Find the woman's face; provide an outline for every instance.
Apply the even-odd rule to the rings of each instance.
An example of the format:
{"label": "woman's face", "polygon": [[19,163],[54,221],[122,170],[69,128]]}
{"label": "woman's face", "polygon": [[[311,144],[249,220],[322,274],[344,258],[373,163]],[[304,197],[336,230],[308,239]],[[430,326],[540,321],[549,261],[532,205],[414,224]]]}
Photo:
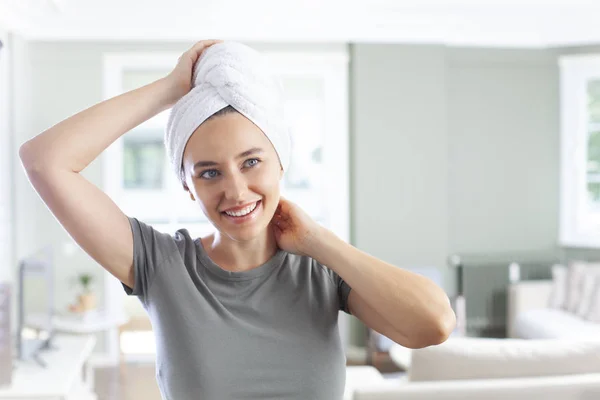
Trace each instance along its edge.
{"label": "woman's face", "polygon": [[183,159],[186,188],[192,194],[206,216],[221,233],[237,241],[245,241],[254,238],[266,229],[272,219],[280,198],[279,184],[283,173],[278,157],[271,143],[260,129],[240,113],[234,112],[223,115],[216,116],[202,123],[192,135],[185,148]]}

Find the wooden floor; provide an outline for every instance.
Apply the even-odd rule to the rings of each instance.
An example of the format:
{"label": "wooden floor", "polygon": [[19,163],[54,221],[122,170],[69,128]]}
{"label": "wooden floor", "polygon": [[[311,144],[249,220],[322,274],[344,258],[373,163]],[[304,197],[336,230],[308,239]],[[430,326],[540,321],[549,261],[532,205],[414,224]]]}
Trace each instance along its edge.
{"label": "wooden floor", "polygon": [[[155,366],[152,364],[143,364],[125,363],[122,368],[97,368],[95,374],[95,386],[98,400],[161,400],[160,393],[156,382],[155,371]],[[382,373],[395,373],[400,371],[391,361],[386,353],[377,353],[373,355],[373,365]],[[347,363],[350,365],[363,365],[358,363]]]}
{"label": "wooden floor", "polygon": [[96,369],[95,378],[95,386],[97,395],[99,400],[161,400],[160,393],[156,382],[155,373],[155,366],[152,364],[126,364],[121,368],[100,368]]}

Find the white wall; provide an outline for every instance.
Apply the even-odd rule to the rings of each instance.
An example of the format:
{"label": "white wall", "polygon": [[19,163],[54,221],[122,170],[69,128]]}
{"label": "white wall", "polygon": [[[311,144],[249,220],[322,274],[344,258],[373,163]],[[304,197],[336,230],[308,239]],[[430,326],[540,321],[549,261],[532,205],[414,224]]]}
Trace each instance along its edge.
{"label": "white wall", "polygon": [[433,267],[443,265],[448,252],[447,217],[448,213],[447,190],[447,110],[444,47],[438,46],[355,45],[352,54],[352,124],[353,240],[360,248],[401,267]]}
{"label": "white wall", "polygon": [[448,178],[449,222],[448,243],[452,253],[482,254],[530,252],[551,252],[557,249],[559,196],[559,89],[557,56],[553,50],[514,50],[452,49],[447,52],[446,62],[448,117],[447,133],[449,147]]}

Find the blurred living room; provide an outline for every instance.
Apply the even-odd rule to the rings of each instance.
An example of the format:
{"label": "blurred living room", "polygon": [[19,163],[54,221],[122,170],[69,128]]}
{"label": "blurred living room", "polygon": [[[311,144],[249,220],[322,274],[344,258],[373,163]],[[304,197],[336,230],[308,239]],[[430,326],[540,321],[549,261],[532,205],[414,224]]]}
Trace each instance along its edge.
{"label": "blurred living room", "polygon": [[[122,284],[79,247],[34,190],[19,156],[19,146],[63,120],[91,106],[160,79],[172,70],[181,54],[202,38],[241,42],[263,53],[281,80],[293,140],[292,163],[283,180],[281,193],[342,239],[370,255],[433,280],[447,294],[456,316],[456,328],[444,343],[417,349],[401,346],[347,313],[339,312],[339,332],[346,358],[345,400],[490,399],[600,399],[600,26],[598,1],[526,1],[306,0],[302,1],[0,0],[0,399],[33,400],[161,400],[157,379],[155,338],[152,325],[139,299],[125,294]],[[80,174],[107,194],[124,212],[169,235],[184,227],[196,238],[215,229],[199,208],[186,195],[170,172],[163,141],[169,110],[147,120],[118,139]]]}

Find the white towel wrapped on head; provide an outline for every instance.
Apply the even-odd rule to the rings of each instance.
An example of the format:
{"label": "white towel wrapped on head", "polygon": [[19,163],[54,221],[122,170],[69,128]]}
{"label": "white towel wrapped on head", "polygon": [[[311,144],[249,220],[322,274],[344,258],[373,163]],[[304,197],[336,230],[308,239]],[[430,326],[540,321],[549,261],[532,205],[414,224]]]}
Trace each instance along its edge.
{"label": "white towel wrapped on head", "polygon": [[208,118],[225,107],[231,106],[246,117],[262,130],[273,145],[278,155],[282,168],[286,171],[289,164],[291,142],[289,128],[285,120],[283,109],[283,95],[280,83],[261,54],[248,46],[234,42],[225,42],[215,44],[207,48],[196,63],[193,75],[191,91],[179,100],[172,108],[169,117],[165,137],[165,144],[172,167],[178,178],[180,177],[184,149],[193,132]]}

